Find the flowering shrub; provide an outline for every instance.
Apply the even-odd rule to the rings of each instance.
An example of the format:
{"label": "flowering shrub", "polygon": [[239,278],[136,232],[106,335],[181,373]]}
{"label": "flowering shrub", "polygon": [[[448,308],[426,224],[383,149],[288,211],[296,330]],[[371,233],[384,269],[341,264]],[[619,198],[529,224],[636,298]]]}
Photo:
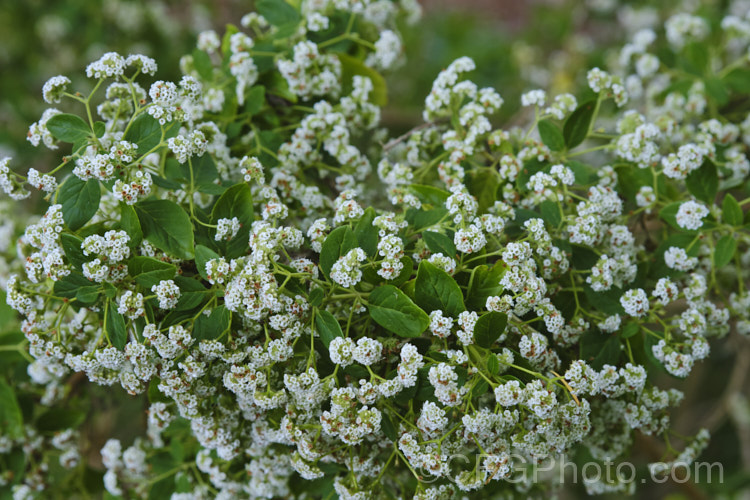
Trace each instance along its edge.
{"label": "flowering shrub", "polygon": [[[50,107],[28,132],[29,142],[67,152],[49,172],[15,173],[6,158],[0,164],[0,186],[14,200],[39,190],[49,205],[41,219],[28,225],[18,243],[25,270],[7,281],[7,303],[23,316],[22,330],[33,361],[27,370],[34,383],[45,386],[44,405],[64,402],[67,379],[80,372],[92,383],[148,397],[148,432],[126,448],[113,437],[100,450],[109,495],[185,498],[283,497],[313,492],[345,498],[486,496],[495,492],[544,492],[548,484],[510,481],[521,467],[583,448],[597,462],[626,460],[636,432],[666,438],[670,463],[693,461],[708,442],[707,431],[690,438],[673,433],[668,410],[681,402],[681,392],[655,387],[648,374],[659,370],[681,378],[709,354],[709,338],[726,335],[732,323],[741,334],[750,334],[750,297],[745,288],[749,236],[743,208],[749,201],[735,198],[749,177],[750,120],[746,108],[750,20],[728,15],[716,28],[700,17],[681,13],[667,19],[664,32],[640,31],[623,47],[618,68],[588,71],[588,87],[578,96],[531,90],[520,98],[532,118],[525,127],[497,128],[490,119],[504,103],[499,93],[469,80],[474,64],[467,56],[453,61],[438,75],[424,104],[424,124],[397,138],[378,126],[387,91],[382,75],[403,62],[397,19],[417,20],[419,9],[415,2],[303,2],[299,8],[281,1],[258,0],[257,10],[225,33],[203,32],[194,51],[180,61],[185,76],[178,82],[148,80],[158,71],[156,61],[145,56],[108,53],[85,68],[93,90],[78,93],[65,75],[51,78],[42,90],[45,102],[70,104],[71,114]],[[18,471],[1,477],[19,499],[40,494],[51,459],[42,449],[55,447],[61,467],[74,468],[83,460],[74,424],[34,431],[9,388],[0,385],[4,416],[0,449]],[[585,484],[589,493],[633,492],[635,483],[599,480]]]}
{"label": "flowering shrub", "polygon": [[41,165],[53,161],[54,155],[37,151],[25,145],[25,131],[44,109],[44,102],[27,89],[40,87],[50,75],[58,73],[68,75],[78,84],[81,80],[75,79],[83,62],[102,54],[104,48],[124,52],[137,51],[151,56],[159,53],[159,68],[163,75],[172,75],[179,71],[179,59],[189,45],[194,44],[196,33],[211,26],[211,21],[220,15],[220,9],[214,1],[192,0],[188,3],[171,0],[152,1],[136,0],[70,0],[65,2],[40,2],[7,4],[0,22],[5,35],[1,59],[7,75],[12,73],[14,77],[0,78],[0,93],[3,97],[3,126],[0,132],[0,156],[13,156],[15,162],[26,162],[30,165]]}

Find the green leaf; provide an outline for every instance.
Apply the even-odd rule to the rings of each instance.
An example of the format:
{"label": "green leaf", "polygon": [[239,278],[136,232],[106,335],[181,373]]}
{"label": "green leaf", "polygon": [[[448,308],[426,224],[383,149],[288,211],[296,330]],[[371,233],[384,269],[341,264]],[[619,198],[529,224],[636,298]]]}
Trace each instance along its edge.
{"label": "green leaf", "polygon": [[717,194],[719,183],[717,170],[714,164],[710,161],[706,160],[701,167],[689,173],[685,181],[688,191],[697,198],[707,203],[712,204]]}
{"label": "green leaf", "polygon": [[573,171],[576,184],[589,184],[594,183],[598,180],[598,176],[596,173],[596,168],[590,165],[574,160],[569,160],[564,164]]}
{"label": "green leaf", "polygon": [[[254,52],[253,59],[259,74],[267,73],[275,67],[275,60],[274,55],[279,51],[279,47],[273,42],[281,37],[281,33],[277,32],[276,36],[270,37],[264,37],[266,41],[260,41],[263,39],[256,39],[253,49]],[[271,119],[274,120],[278,120],[278,116]],[[265,54],[261,56],[260,51]],[[252,87],[249,92],[252,93]],[[274,123],[278,125],[279,121]]]}
{"label": "green leaf", "polygon": [[[6,303],[7,296],[6,291],[0,290],[0,331],[4,331],[11,323],[15,324],[17,320],[17,312]],[[10,339],[10,334],[5,334],[0,337],[0,344],[4,343]],[[20,338],[21,336],[20,332],[15,332],[12,334],[18,334]],[[23,339],[19,339],[19,341]]]}
{"label": "green leaf", "polygon": [[295,24],[301,20],[299,12],[287,2],[283,0],[256,0],[255,7],[257,12],[263,16],[271,25],[279,27]]}
{"label": "green leaf", "polygon": [[77,290],[75,297],[77,301],[85,305],[90,305],[95,304],[98,299],[101,293],[101,289],[97,287],[82,287]]}
{"label": "green leaf", "polygon": [[626,339],[632,337],[637,334],[640,330],[640,326],[638,322],[632,322],[626,324],[622,329],[620,334],[621,338]]}
{"label": "green leaf", "polygon": [[206,263],[211,260],[221,258],[218,254],[209,248],[202,245],[196,245],[195,250],[195,260],[197,269],[202,278],[209,280],[206,272]]}
{"label": "green leaf", "polygon": [[69,275],[65,276],[54,283],[53,288],[54,294],[59,297],[72,299],[76,297],[76,295],[80,289],[89,287],[95,289],[100,287],[97,283],[90,281],[79,272],[71,272]]}
{"label": "green leaf", "polygon": [[245,112],[251,115],[255,115],[261,111],[265,102],[265,87],[261,85],[254,85],[247,93],[245,100]]}
{"label": "green leaf", "polygon": [[81,269],[84,262],[88,260],[84,255],[81,247],[83,240],[75,235],[64,233],[60,235],[61,245],[70,264],[77,269]]}
{"label": "green leaf", "polygon": [[167,498],[170,498],[175,491],[175,477],[173,474],[159,480],[154,483],[149,490],[148,496],[148,500],[159,500]]}
{"label": "green leaf", "polygon": [[226,187],[211,182],[209,183],[203,183],[196,186],[196,190],[202,193],[214,195],[221,195],[225,193],[227,189]]}
{"label": "green leaf", "polygon": [[544,200],[539,206],[543,221],[549,226],[553,228],[558,228],[562,220],[561,212],[558,203],[550,200]]}
{"label": "green leaf", "polygon": [[580,359],[587,362],[590,366],[596,370],[601,370],[604,364],[617,365],[621,353],[620,340],[616,335],[607,335],[591,330],[590,330],[583,334],[579,342],[580,348]]}
{"label": "green leaf", "polygon": [[189,311],[200,306],[206,300],[214,296],[214,292],[207,290],[197,279],[187,278],[182,276],[178,276],[173,279],[179,287],[181,292],[181,296],[174,311]]}
{"label": "green leaf", "polygon": [[486,307],[487,297],[501,295],[504,289],[499,283],[507,269],[503,261],[498,261],[490,268],[486,265],[477,266],[473,272],[474,275],[469,287],[466,297],[466,306],[470,309],[476,311],[483,311]]}
{"label": "green leaf", "polygon": [[723,107],[729,102],[729,90],[723,81],[716,77],[709,77],[704,80],[705,84],[706,92],[715,102],[718,107]]}
{"label": "green leaf", "polygon": [[738,93],[747,94],[750,90],[750,68],[736,68],[728,74],[724,76],[723,80],[727,87],[728,87],[733,91]]}
{"label": "green leaf", "polygon": [[393,422],[388,412],[384,411],[382,414],[381,424],[381,428],[388,439],[394,442],[398,441],[399,437],[398,431],[396,426]]}
{"label": "green leaf", "polygon": [[494,353],[490,353],[487,359],[487,369],[490,374],[495,375],[499,374],[499,362],[497,357]]}
{"label": "green leaf", "polygon": [[57,407],[51,408],[40,415],[36,420],[35,425],[38,430],[45,432],[54,432],[59,430],[79,427],[84,421],[86,417],[86,412],[78,409],[66,409]]}
{"label": "green leaf", "polygon": [[457,318],[459,314],[465,310],[462,292],[455,280],[446,272],[426,260],[422,260],[419,264],[415,286],[415,301],[425,311],[441,310],[444,314],[453,318]]}
{"label": "green leaf", "polygon": [[412,300],[414,300],[415,294],[414,295],[415,283],[416,279],[410,279],[403,284],[398,287]]}
{"label": "green leaf", "polygon": [[[480,378],[474,385],[471,391],[471,398],[481,395],[486,394],[489,388],[489,384],[487,382],[484,378]],[[488,371],[490,362],[488,358]],[[497,359],[495,356],[495,360],[497,363]],[[499,362],[498,364],[498,371],[499,369]]]}
{"label": "green leaf", "polygon": [[145,155],[160,143],[161,139],[162,130],[161,126],[157,120],[147,113],[143,113],[133,121],[125,135],[124,140],[137,144],[139,149],[137,151],[139,156]]}
{"label": "green leaf", "polygon": [[117,289],[111,284],[107,282],[102,283],[102,288],[104,291],[105,296],[109,298],[110,299],[114,299],[117,294]]}
{"label": "green leaf", "polygon": [[[632,202],[635,202],[635,198],[641,187],[646,186],[654,186],[653,174],[650,169],[635,168],[633,165],[623,164],[615,168],[618,178],[618,190],[621,195]],[[658,186],[659,190],[666,184],[662,181]]]}
{"label": "green leaf", "polygon": [[[193,157],[190,161],[192,165],[195,186],[200,191],[209,194],[223,194],[227,189],[214,183],[219,177],[218,171],[213,157],[208,153],[198,157]],[[190,166],[188,163],[182,164],[177,163],[184,169],[186,180],[190,178]]]}
{"label": "green leaf", "polygon": [[710,59],[709,48],[709,44],[695,41],[697,42],[689,42],[684,49],[684,56],[679,60],[687,71],[699,76],[704,74],[708,67]]}
{"label": "green leaf", "polygon": [[726,235],[719,239],[714,250],[714,254],[713,258],[716,268],[721,268],[731,261],[737,248],[737,240],[731,235]]}
{"label": "green leaf", "polygon": [[71,174],[59,188],[58,195],[58,201],[62,206],[63,219],[68,226],[72,231],[78,230],[90,220],[98,210],[100,201],[101,193],[99,181],[95,179],[84,181]]}
{"label": "green leaf", "polygon": [[348,94],[347,90],[351,90],[353,77],[357,75],[368,77],[374,86],[369,96],[369,101],[377,106],[384,107],[387,103],[387,87],[385,79],[378,72],[364,64],[361,60],[344,53],[337,53],[336,55],[341,63],[342,71],[342,79],[344,87],[344,94]]}
{"label": "green leaf", "polygon": [[450,195],[450,193],[435,187],[427,185],[411,184],[408,189],[413,192],[419,199],[423,203],[438,206],[444,206],[445,203]]}
{"label": "green leaf", "polygon": [[[266,94],[277,96],[291,103],[296,103],[298,99],[296,95],[290,91],[288,81],[279,73],[274,71],[270,73],[270,77],[266,87]],[[266,164],[269,158],[264,158],[262,154],[258,157],[265,166],[274,166]]]}
{"label": "green leaf", "polygon": [[212,220],[214,224],[221,218],[228,218],[237,217],[241,225],[240,229],[235,237],[230,241],[221,243],[219,248],[224,250],[224,255],[229,258],[236,258],[244,254],[248,251],[249,247],[248,239],[251,226],[254,220],[254,214],[252,194],[249,185],[245,183],[241,183],[230,187],[219,197],[212,210]]}
{"label": "green leaf", "polygon": [[722,202],[722,217],[724,222],[733,226],[741,226],[743,223],[744,214],[742,208],[734,197],[729,193],[727,193]]}
{"label": "green leaf", "polygon": [[[173,190],[176,189],[182,189],[182,183],[178,182],[164,178],[154,174],[151,174],[151,177],[154,184],[165,189]],[[167,165],[169,165],[173,159],[167,159]]]}
{"label": "green leaf", "polygon": [[134,207],[125,203],[120,203],[120,228],[127,233],[130,238],[128,245],[133,248],[139,245],[143,238],[143,234],[139,220]]}
{"label": "green leaf", "polygon": [[318,307],[322,302],[325,296],[325,293],[322,288],[315,288],[309,292],[308,296],[308,300],[310,304],[314,307]]}
{"label": "green leaf", "polygon": [[173,279],[177,272],[177,267],[173,264],[149,257],[143,256],[138,256],[131,258],[128,262],[128,271],[130,275],[134,277],[136,282],[150,292],[151,287],[163,280]]}
{"label": "green leaf", "polygon": [[16,439],[23,437],[23,416],[13,389],[0,377],[0,429],[2,429],[2,435]]}
{"label": "green leaf", "polygon": [[572,149],[580,144],[586,139],[594,114],[594,110],[596,106],[596,100],[590,100],[577,108],[567,119],[564,124],[563,133],[565,143],[568,149]]}
{"label": "green leaf", "polygon": [[553,151],[562,151],[565,147],[565,139],[559,128],[549,120],[541,120],[537,125],[540,137],[543,143]]}
{"label": "green leaf", "polygon": [[218,338],[230,327],[231,319],[231,313],[224,305],[216,307],[209,316],[201,313],[195,321],[194,332],[196,340],[213,340]]}
{"label": "green leaf", "polygon": [[358,241],[356,235],[349,226],[342,226],[332,231],[326,238],[322,245],[321,249],[319,267],[323,271],[327,277],[332,267],[337,260],[358,245]]}
{"label": "green leaf", "polygon": [[119,350],[122,351],[127,343],[127,334],[124,317],[117,311],[117,305],[114,301],[110,301],[107,306],[106,327],[106,334],[111,344]]}
{"label": "green leaf", "polygon": [[92,130],[89,126],[83,119],[76,115],[60,113],[53,116],[46,122],[46,126],[52,136],[61,141],[71,143],[75,143],[84,140],[92,134]]}
{"label": "green leaf", "polygon": [[487,212],[488,208],[492,207],[497,199],[497,191],[499,183],[498,174],[493,170],[482,170],[480,171],[473,171],[468,177],[468,187],[469,191],[476,199],[478,203],[478,212],[481,213]]}
{"label": "green leaf", "polygon": [[333,315],[328,310],[316,310],[315,322],[321,340],[327,349],[332,340],[337,337],[345,337],[339,323]]}
{"label": "green leaf", "polygon": [[406,221],[414,228],[415,232],[420,232],[433,226],[445,218],[448,213],[447,209],[440,207],[425,210],[424,208],[418,209],[411,208],[406,211]]}
{"label": "green leaf", "polygon": [[357,364],[347,366],[344,370],[344,373],[349,376],[356,380],[368,379],[369,375],[368,371],[364,367]]}
{"label": "green leaf", "polygon": [[194,237],[193,226],[187,213],[177,204],[169,200],[148,200],[137,203],[135,207],[145,239],[167,253],[183,259],[192,259],[194,255]]}
{"label": "green leaf", "polygon": [[203,80],[211,81],[212,79],[213,69],[210,57],[205,51],[196,48],[192,51],[193,63],[196,70]]}
{"label": "green leaf", "polygon": [[507,325],[507,314],[495,311],[491,311],[479,317],[475,325],[473,334],[476,344],[482,347],[490,348],[494,343],[504,332]]}
{"label": "green leaf", "polygon": [[103,137],[103,136],[106,131],[106,124],[102,121],[98,121],[94,123],[94,132],[96,137],[99,138]]}
{"label": "green leaf", "polygon": [[455,258],[457,251],[453,242],[453,239],[441,233],[430,231],[423,231],[422,236],[428,249],[433,253],[441,253],[447,257]]}
{"label": "green leaf", "polygon": [[419,337],[429,325],[430,321],[429,316],[397,288],[391,285],[383,285],[373,290],[368,297],[369,304],[368,309],[373,320],[386,329],[402,337]]}
{"label": "green leaf", "polygon": [[358,247],[362,248],[369,257],[374,257],[377,251],[378,237],[378,229],[373,224],[376,214],[375,210],[371,207],[368,207],[365,211],[363,215],[357,223],[354,229],[354,233],[359,243]]}
{"label": "green leaf", "polygon": [[614,286],[610,289],[606,291],[595,291],[588,285],[584,285],[584,293],[590,304],[596,309],[603,312],[608,315],[620,314],[624,314],[624,310],[620,302],[620,298],[623,294],[622,289]]}

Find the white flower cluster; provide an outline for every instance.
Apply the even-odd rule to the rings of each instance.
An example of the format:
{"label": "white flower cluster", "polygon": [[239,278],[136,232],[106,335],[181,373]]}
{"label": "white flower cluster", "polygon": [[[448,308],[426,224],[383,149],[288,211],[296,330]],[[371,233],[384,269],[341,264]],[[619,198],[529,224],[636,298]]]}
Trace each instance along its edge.
{"label": "white flower cluster", "polygon": [[43,113],[40,119],[29,127],[29,130],[27,136],[27,140],[35,147],[42,143],[48,148],[54,150],[58,148],[56,140],[47,128],[47,121],[54,116],[62,113],[58,109],[52,108],[48,108]]}
{"label": "white flower cluster", "polygon": [[71,82],[69,78],[63,75],[58,75],[47,80],[43,87],[43,95],[44,101],[50,104],[59,103],[67,89],[67,87]]}
{"label": "white flower cluster", "polygon": [[179,288],[172,279],[168,280],[161,280],[158,284],[151,287],[151,291],[155,293],[159,302],[159,307],[162,309],[172,309],[176,307],[180,297],[181,293]]}
{"label": "white flower cluster", "polygon": [[672,153],[667,156],[662,158],[662,163],[664,170],[664,174],[669,177],[677,179],[685,179],[689,173],[699,168],[708,154],[707,148],[693,144],[685,144],[679,147],[677,153]]}
{"label": "white flower cluster", "polygon": [[355,286],[362,279],[362,273],[360,269],[360,265],[367,257],[365,252],[360,248],[354,248],[338,259],[333,265],[331,269],[330,276],[333,281],[345,288],[349,288]]}
{"label": "white flower cluster", "polygon": [[681,204],[677,212],[676,217],[677,224],[684,229],[693,230],[697,230],[703,226],[703,219],[709,214],[709,210],[705,206],[698,202],[694,201],[689,201]]}
{"label": "white flower cluster", "polygon": [[628,93],[621,81],[620,78],[598,68],[594,68],[587,73],[588,86],[596,93],[603,93],[607,96],[612,97],[619,108],[627,103],[628,99]]}
{"label": "white flower cluster", "polygon": [[148,108],[148,113],[159,122],[162,126],[174,120],[181,121],[189,121],[192,117],[189,111],[193,104],[199,102],[201,91],[201,86],[197,80],[190,76],[186,76],[179,82],[180,88],[173,82],[158,81],[152,84],[149,90],[149,96],[152,102]]}
{"label": "white flower cluster", "polygon": [[[183,60],[184,78],[178,83],[157,81],[146,91],[132,79],[157,68],[150,58],[109,53],[86,68],[90,78],[115,78],[97,112],[106,123],[74,154],[73,182],[106,187],[94,214],[79,228],[71,221],[83,208],[60,200],[65,181],[31,168],[26,180],[10,171],[8,159],[0,161],[0,186],[13,197],[26,197],[25,183],[48,193],[53,203],[41,220],[27,226],[17,245],[20,273],[7,279],[6,302],[24,316],[20,329],[34,361],[27,370],[33,384],[44,385],[44,403],[62,400],[71,373],[151,399],[144,436],[127,449],[112,439],[102,449],[105,488],[111,495],[139,496],[158,474],[158,460],[167,445],[177,454],[183,435],[197,448],[179,468],[191,473],[176,498],[292,497],[294,472],[307,481],[333,475],[332,488],[341,498],[368,498],[399,474],[417,471],[418,499],[482,495],[485,484],[508,479],[517,467],[585,447],[597,461],[625,456],[635,432],[663,434],[681,393],[656,389],[633,355],[630,338],[643,343],[670,374],[684,378],[710,351],[709,338],[726,334],[731,310],[741,333],[750,334],[749,294],[740,289],[723,309],[713,291],[732,279],[746,279],[744,252],[730,273],[715,273],[711,241],[730,234],[743,253],[750,242],[731,203],[676,200],[683,191],[696,191],[694,176],[716,168],[721,187],[742,185],[749,172],[750,125],[701,118],[707,108],[720,114],[705,83],[677,86],[654,53],[656,33],[639,31],[620,54],[623,75],[594,68],[586,79],[598,98],[585,140],[603,142],[589,149],[554,148],[539,121],[573,119],[579,103],[571,93],[553,96],[540,88],[523,94],[520,101],[534,116],[531,129],[495,130],[491,117],[504,103],[498,92],[465,79],[475,64],[468,58],[457,59],[438,75],[425,102],[424,125],[390,141],[379,130],[378,79],[349,74],[352,57],[374,70],[396,67],[403,51],[394,20],[418,9],[413,2],[347,2],[335,0],[284,4],[303,13],[294,29],[254,14],[242,19],[249,32],[201,33],[197,52]],[[665,29],[674,47],[707,37],[699,17],[672,17]],[[52,438],[63,466],[72,468],[81,458],[70,431]],[[148,196],[186,216],[155,228],[148,217]],[[325,41],[342,16],[353,21],[340,39],[360,48],[339,56]],[[29,141],[58,147],[45,123],[60,112],[50,108],[30,130]],[[48,103],[66,97],[70,79],[56,76],[43,89]],[[228,106],[245,106],[250,95],[262,101],[260,112],[242,112],[243,123],[227,121]],[[644,104],[609,121],[600,118],[610,97],[619,108],[642,97]],[[466,468],[450,460],[455,454],[479,450],[483,457]],[[702,434],[680,457],[693,460],[707,438]],[[152,123],[157,133],[138,139],[136,120]],[[445,270],[426,285],[423,268]],[[385,188],[370,185],[373,164]],[[742,19],[725,23],[733,33],[747,24]],[[208,54],[211,71],[194,68]],[[378,287],[399,291],[378,297]],[[434,478],[449,484],[425,487]],[[0,232],[14,241],[12,228]],[[536,486],[518,486],[523,495]]]}
{"label": "white flower cluster", "polygon": [[396,32],[389,30],[383,30],[375,44],[375,51],[371,53],[365,61],[367,65],[380,70],[388,70],[394,68],[399,60],[403,49],[401,40]]}
{"label": "white flower cluster", "polygon": [[207,150],[208,142],[203,132],[196,130],[184,135],[180,134],[167,140],[167,145],[174,154],[179,163],[184,163],[190,158],[194,156],[202,156]]}
{"label": "white flower cluster", "polygon": [[[330,95],[335,96],[340,93],[341,65],[336,55],[320,54],[317,45],[310,41],[303,41],[294,45],[293,60],[282,59],[277,62],[278,69],[286,81],[291,92],[304,99],[308,99],[312,97]],[[381,63],[387,56],[383,54],[378,57]],[[389,49],[382,47],[381,52]]]}
{"label": "white flower cluster", "polygon": [[97,179],[103,181],[107,181],[113,178],[116,174],[121,172],[123,168],[136,161],[138,145],[125,141],[119,141],[112,145],[108,153],[97,153],[96,149],[92,147],[87,148],[86,153],[76,160],[76,165],[73,171],[74,175],[82,180]]}
{"label": "white flower cluster", "polygon": [[13,199],[18,200],[24,199],[29,196],[29,192],[23,188],[23,183],[19,182],[16,175],[11,171],[9,166],[11,159],[10,157],[5,157],[0,160],[0,188],[2,188],[3,192]]}
{"label": "white flower cluster", "polygon": [[254,60],[250,52],[254,45],[254,40],[247,35],[241,32],[237,32],[230,36],[229,41],[231,55],[229,63],[230,74],[237,80],[235,91],[239,105],[244,104],[245,95],[246,89],[253,85],[257,81],[258,75],[258,70]]}
{"label": "white flower cluster", "polygon": [[400,259],[404,256],[404,248],[403,241],[397,236],[392,233],[381,238],[377,247],[378,254],[383,258],[380,264],[380,269],[377,271],[380,276],[388,280],[392,280],[399,276],[404,266]]}
{"label": "white flower cluster", "polygon": [[122,279],[127,275],[128,269],[127,264],[122,262],[130,256],[129,235],[124,231],[116,231],[112,230],[106,232],[103,236],[97,235],[90,235],[82,241],[81,248],[84,256],[95,258],[84,263],[82,269],[85,277],[96,282],[116,282]]}
{"label": "white flower cluster", "polygon": [[220,218],[217,222],[217,226],[215,238],[216,241],[228,241],[233,239],[239,231],[241,225],[239,219],[235,216],[230,219],[226,218]]}

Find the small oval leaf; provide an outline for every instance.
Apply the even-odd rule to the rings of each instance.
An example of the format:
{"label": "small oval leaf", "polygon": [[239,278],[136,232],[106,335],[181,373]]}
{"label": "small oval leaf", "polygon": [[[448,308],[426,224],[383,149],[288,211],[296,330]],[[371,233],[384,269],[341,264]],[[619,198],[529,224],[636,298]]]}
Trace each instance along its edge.
{"label": "small oval leaf", "polygon": [[332,340],[337,337],[345,337],[339,323],[333,315],[328,310],[316,310],[315,322],[317,330],[324,345],[327,349]]}
{"label": "small oval leaf", "polygon": [[413,302],[399,289],[391,285],[383,285],[373,290],[369,297],[369,311],[373,320],[388,330],[402,337],[419,337],[426,329],[430,322],[429,316]]}
{"label": "small oval leaf", "polygon": [[491,311],[481,316],[480,316],[475,325],[474,330],[474,339],[477,345],[487,348],[490,348],[492,345],[500,336],[504,332],[507,325],[507,314],[495,311]]}
{"label": "small oval leaf", "polygon": [[558,127],[549,120],[541,120],[537,125],[538,131],[542,142],[553,151],[562,151],[565,147],[565,140],[562,133]]}
{"label": "small oval leaf", "polygon": [[580,144],[586,139],[593,117],[596,104],[596,100],[591,100],[580,105],[566,120],[563,129],[563,134],[566,145],[568,149],[572,149]]}
{"label": "small oval leaf", "polygon": [[46,122],[46,127],[53,137],[64,142],[75,143],[85,139],[92,133],[91,128],[83,119],[76,115],[60,113],[53,116]]}
{"label": "small oval leaf", "polygon": [[714,263],[717,269],[723,267],[731,261],[737,248],[737,240],[731,235],[725,235],[718,241],[714,250]]}

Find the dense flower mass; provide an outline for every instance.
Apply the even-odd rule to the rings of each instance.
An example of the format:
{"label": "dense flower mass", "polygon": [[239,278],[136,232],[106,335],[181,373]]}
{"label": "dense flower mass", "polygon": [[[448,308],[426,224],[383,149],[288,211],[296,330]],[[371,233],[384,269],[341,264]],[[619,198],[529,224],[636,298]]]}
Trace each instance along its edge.
{"label": "dense flower mass", "polygon": [[[15,174],[8,158],[0,161],[0,188],[15,200],[38,189],[49,203],[42,217],[27,224],[17,243],[22,261],[6,284],[7,303],[21,316],[32,382],[45,387],[44,405],[63,401],[65,381],[75,373],[93,383],[141,397],[148,405],[146,434],[127,444],[110,438],[101,449],[104,488],[111,496],[155,496],[163,480],[172,498],[264,498],[304,496],[309,484],[345,499],[487,497],[498,493],[547,494],[549,485],[511,480],[521,469],[557,455],[583,450],[598,462],[625,460],[636,433],[683,439],[664,465],[694,460],[709,441],[705,430],[688,437],[672,434],[668,409],[681,403],[680,391],[657,388],[647,373],[658,369],[683,379],[710,351],[710,338],[725,336],[734,322],[741,333],[750,334],[750,299],[746,287],[750,239],[742,202],[731,193],[749,177],[750,115],[722,114],[728,97],[747,97],[747,90],[725,83],[720,93],[667,67],[687,44],[697,51],[709,37],[725,49],[705,53],[720,76],[747,70],[750,28],[739,34],[733,27],[750,21],[728,18],[717,28],[698,16],[677,13],[661,29],[636,31],[613,69],[591,69],[580,97],[532,89],[519,99],[530,120],[524,127],[496,128],[492,118],[505,102],[496,89],[479,87],[468,78],[476,64],[466,56],[451,62],[436,78],[424,104],[424,124],[390,141],[379,120],[386,90],[381,72],[398,67],[404,58],[399,20],[419,17],[414,0],[358,2],[304,0],[299,3],[263,2],[222,38],[212,30],[199,35],[196,50],[182,59],[182,80],[146,82],[157,70],[153,58],[108,52],[85,68],[95,87],[90,96],[72,92],[70,78],[56,75],[43,88],[43,99],[73,112],[49,108],[29,130],[30,143],[70,152],[56,169]],[[60,451],[60,466],[72,470],[82,461],[75,427],[46,438],[30,427],[0,434],[0,458],[52,446]],[[16,498],[29,498],[44,488],[44,466],[13,486]],[[588,493],[632,492],[635,484],[601,479],[585,483]]]}

